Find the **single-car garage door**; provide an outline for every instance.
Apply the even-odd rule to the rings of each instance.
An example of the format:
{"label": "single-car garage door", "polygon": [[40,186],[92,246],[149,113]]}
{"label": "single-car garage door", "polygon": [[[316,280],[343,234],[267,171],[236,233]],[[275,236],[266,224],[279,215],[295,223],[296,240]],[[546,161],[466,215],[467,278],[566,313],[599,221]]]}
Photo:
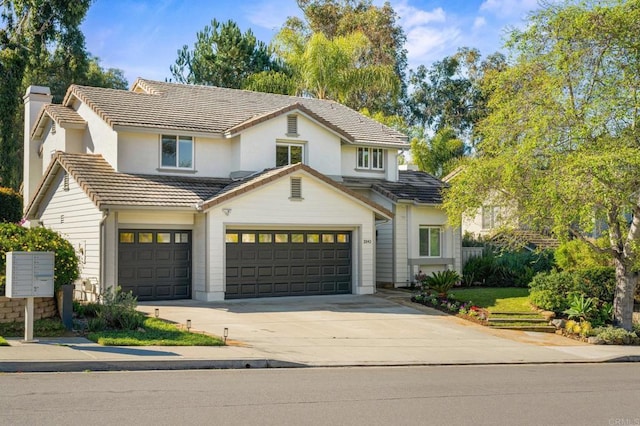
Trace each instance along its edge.
{"label": "single-car garage door", "polygon": [[124,292],[132,291],[139,301],[152,300],[186,299],[191,297],[191,231],[177,230],[119,230],[118,257],[118,284]]}
{"label": "single-car garage door", "polygon": [[308,295],[351,294],[352,267],[351,244],[351,233],[344,231],[266,231],[228,230],[226,234],[226,299],[283,296]]}

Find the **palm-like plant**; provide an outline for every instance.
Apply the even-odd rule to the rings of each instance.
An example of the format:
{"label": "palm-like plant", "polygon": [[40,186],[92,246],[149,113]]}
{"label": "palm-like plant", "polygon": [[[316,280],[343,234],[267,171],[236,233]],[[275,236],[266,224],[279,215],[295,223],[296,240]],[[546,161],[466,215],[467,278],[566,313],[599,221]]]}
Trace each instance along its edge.
{"label": "palm-like plant", "polygon": [[424,282],[427,287],[431,290],[435,292],[441,297],[445,297],[450,289],[460,281],[460,276],[456,271],[450,270],[446,270],[444,271],[435,272],[430,276],[426,277]]}

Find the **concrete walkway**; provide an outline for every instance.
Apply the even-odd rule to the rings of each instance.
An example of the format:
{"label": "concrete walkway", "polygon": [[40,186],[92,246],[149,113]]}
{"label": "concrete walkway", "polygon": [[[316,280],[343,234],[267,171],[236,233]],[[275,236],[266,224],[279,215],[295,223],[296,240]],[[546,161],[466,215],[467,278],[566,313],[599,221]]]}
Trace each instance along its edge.
{"label": "concrete walkway", "polygon": [[228,368],[316,366],[419,365],[603,362],[608,361],[640,361],[640,346],[598,346],[585,344],[553,334],[528,332],[493,330],[410,302],[407,292],[383,290],[374,296],[323,296],[276,298],[206,303],[190,300],[140,303],[139,309],[152,315],[157,307],[160,318],[183,324],[190,318],[193,330],[221,336],[227,327],[230,346],[223,347],[103,347],[81,338],[44,339],[37,343],[20,343],[19,339],[10,340],[11,347],[0,347],[0,371],[52,371],[130,369]]}

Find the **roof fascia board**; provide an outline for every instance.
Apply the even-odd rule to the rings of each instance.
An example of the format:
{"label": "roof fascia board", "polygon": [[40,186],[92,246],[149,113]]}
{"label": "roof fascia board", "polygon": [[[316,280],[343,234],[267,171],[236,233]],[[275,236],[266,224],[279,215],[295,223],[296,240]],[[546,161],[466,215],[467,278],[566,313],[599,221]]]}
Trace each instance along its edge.
{"label": "roof fascia board", "polygon": [[168,134],[166,133],[177,134],[184,136],[200,137],[214,139],[222,139],[224,138],[223,134],[219,133],[204,132],[189,130],[183,130],[172,128],[168,128],[145,126],[141,126],[123,125],[115,124],[112,129],[117,132],[130,132],[135,133]]}

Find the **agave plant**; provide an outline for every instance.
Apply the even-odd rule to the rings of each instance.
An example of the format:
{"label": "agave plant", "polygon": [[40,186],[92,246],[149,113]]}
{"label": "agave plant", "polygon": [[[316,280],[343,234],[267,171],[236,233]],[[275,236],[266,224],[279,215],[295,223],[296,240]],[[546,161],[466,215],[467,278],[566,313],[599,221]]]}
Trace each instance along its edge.
{"label": "agave plant", "polygon": [[562,312],[567,314],[570,319],[577,318],[581,320],[585,320],[592,315],[593,312],[596,307],[595,303],[597,299],[586,297],[582,294],[574,294],[571,300],[569,305],[569,309]]}
{"label": "agave plant", "polygon": [[437,293],[441,297],[445,297],[450,289],[460,281],[460,276],[456,271],[450,270],[435,272],[430,276],[425,279],[425,283],[427,287]]}

